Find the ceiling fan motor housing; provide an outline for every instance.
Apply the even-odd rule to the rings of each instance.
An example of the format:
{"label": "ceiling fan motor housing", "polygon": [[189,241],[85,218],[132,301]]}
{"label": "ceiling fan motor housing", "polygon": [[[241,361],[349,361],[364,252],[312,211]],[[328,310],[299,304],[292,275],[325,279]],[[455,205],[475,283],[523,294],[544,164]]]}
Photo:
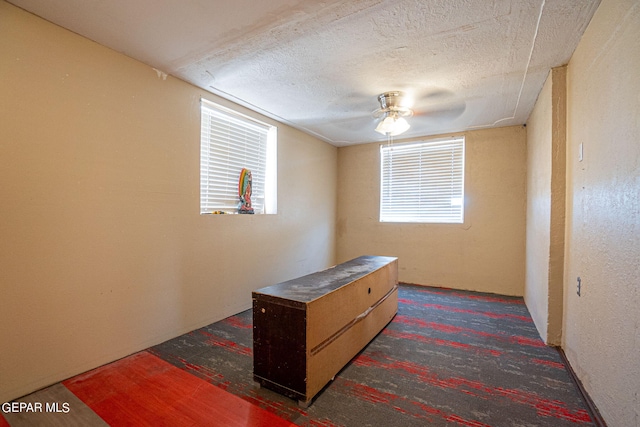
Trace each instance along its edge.
{"label": "ceiling fan motor housing", "polygon": [[402,103],[405,102],[405,93],[400,91],[390,91],[378,95],[378,100],[381,107],[373,113],[377,117],[392,112],[397,114],[397,116],[404,117],[408,117],[412,115],[413,111]]}

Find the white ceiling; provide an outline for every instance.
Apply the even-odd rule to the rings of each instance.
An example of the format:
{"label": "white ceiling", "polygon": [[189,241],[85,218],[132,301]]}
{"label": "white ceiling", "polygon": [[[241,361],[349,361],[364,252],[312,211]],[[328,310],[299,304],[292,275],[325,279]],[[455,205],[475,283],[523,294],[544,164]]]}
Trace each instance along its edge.
{"label": "white ceiling", "polygon": [[386,139],[373,131],[376,122],[371,113],[378,107],[377,95],[388,90],[403,90],[414,96],[416,116],[410,118],[411,129],[401,137],[414,137],[525,123],[550,69],[567,63],[598,5],[598,0],[159,0],[9,0],[13,4],[162,71],[339,146]]}

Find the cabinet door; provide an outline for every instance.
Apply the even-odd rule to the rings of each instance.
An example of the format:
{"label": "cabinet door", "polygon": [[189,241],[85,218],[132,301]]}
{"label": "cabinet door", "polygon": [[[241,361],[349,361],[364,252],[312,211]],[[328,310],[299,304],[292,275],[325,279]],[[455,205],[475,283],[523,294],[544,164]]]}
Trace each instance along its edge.
{"label": "cabinet door", "polygon": [[[259,297],[253,299],[253,324],[254,378],[264,386],[295,399],[300,399],[305,396],[306,388],[306,313],[304,309],[296,308],[274,303]],[[298,393],[286,392],[290,390]]]}

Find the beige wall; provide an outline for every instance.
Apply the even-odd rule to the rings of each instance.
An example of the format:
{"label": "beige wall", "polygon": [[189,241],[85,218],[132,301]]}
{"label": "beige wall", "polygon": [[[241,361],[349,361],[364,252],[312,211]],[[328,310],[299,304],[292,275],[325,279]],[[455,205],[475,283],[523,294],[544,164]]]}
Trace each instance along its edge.
{"label": "beige wall", "polygon": [[[571,363],[610,427],[640,427],[640,160],[640,2],[633,0],[603,0],[568,65],[567,212],[564,325],[563,345]],[[582,296],[576,295],[576,279],[579,275],[582,280]],[[582,142],[584,149],[584,161],[578,162],[578,147]]]}
{"label": "beige wall", "polygon": [[561,345],[562,328],[564,247],[565,216],[566,146],[566,66],[551,70],[527,123],[527,216],[525,301],[542,338],[550,345]]}
{"label": "beige wall", "polygon": [[465,187],[465,224],[407,224],[379,222],[379,142],[340,148],[338,154],[338,182],[337,257],[339,262],[364,254],[397,256],[399,260],[399,280],[411,283],[449,287],[510,295],[524,295],[525,232],[526,130],[519,126],[466,132]]}
{"label": "beige wall", "polygon": [[337,148],[285,126],[279,126],[279,199],[277,215],[235,216],[199,216],[199,100],[201,96],[230,105],[173,77],[163,79],[153,69],[42,20],[0,1],[0,204],[0,403],[251,307],[251,290],[320,269],[334,264],[337,160]]}

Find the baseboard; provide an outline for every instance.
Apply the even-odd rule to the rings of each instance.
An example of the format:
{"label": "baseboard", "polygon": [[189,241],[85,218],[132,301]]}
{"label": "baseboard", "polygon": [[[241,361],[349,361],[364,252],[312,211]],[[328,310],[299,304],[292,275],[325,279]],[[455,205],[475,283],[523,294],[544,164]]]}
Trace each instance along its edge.
{"label": "baseboard", "polygon": [[566,367],[568,372],[578,391],[585,402],[587,406],[590,415],[596,426],[597,427],[607,427],[606,423],[602,417],[594,402],[592,400],[571,366],[567,357],[563,349],[559,347],[555,347],[563,361],[563,362]]}

